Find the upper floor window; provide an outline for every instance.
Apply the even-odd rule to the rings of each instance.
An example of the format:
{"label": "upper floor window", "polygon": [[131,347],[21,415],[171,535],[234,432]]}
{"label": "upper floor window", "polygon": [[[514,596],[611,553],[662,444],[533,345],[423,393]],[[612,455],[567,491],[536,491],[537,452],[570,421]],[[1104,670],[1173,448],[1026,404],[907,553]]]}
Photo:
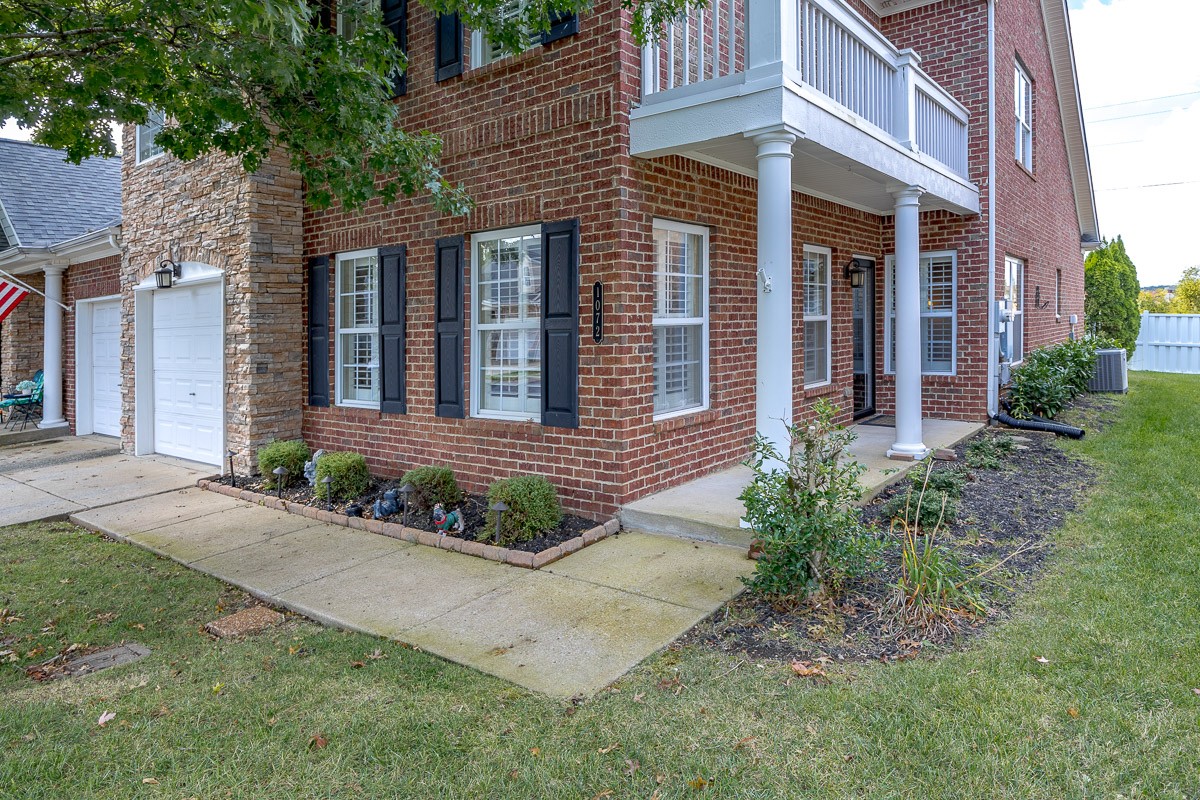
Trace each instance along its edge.
{"label": "upper floor window", "polygon": [[708,256],[708,230],[702,227],[655,219],[653,231],[655,260],[653,277],[654,285],[653,331],[654,415],[659,418],[703,409],[708,405],[708,315],[707,292]]}
{"label": "upper floor window", "polygon": [[164,150],[156,141],[157,136],[164,126],[164,113],[157,110],[151,110],[148,114],[146,123],[137,125],[135,130],[136,146],[135,150],[136,156],[136,163],[140,164],[163,154]]}
{"label": "upper floor window", "polygon": [[831,379],[831,254],[830,248],[805,246],[803,254],[803,315],[805,368],[804,381],[806,388],[829,383]]}
{"label": "upper floor window", "polygon": [[[921,305],[920,323],[921,335],[921,369],[923,374],[954,374],[956,367],[956,252],[948,251],[921,254],[919,264],[919,286]],[[887,316],[885,322],[885,339],[888,343],[885,371],[891,373],[895,372],[895,324],[896,308],[894,255],[887,259],[886,280]]]}
{"label": "upper floor window", "polygon": [[380,399],[379,273],[376,250],[365,250],[338,255],[336,260],[337,402],[341,405],[378,408]]}
{"label": "upper floor window", "polygon": [[1024,262],[1018,258],[1006,257],[1005,261],[1004,294],[1009,316],[1005,326],[1005,331],[1000,343],[1003,359],[1015,364],[1023,360],[1023,310]]}
{"label": "upper floor window", "polygon": [[1019,65],[1015,67],[1015,114],[1016,118],[1015,133],[1015,159],[1032,173],[1033,167],[1032,84],[1026,72]]}
{"label": "upper floor window", "polygon": [[1055,294],[1055,315],[1057,319],[1062,316],[1062,269],[1056,269]]}
{"label": "upper floor window", "polygon": [[[493,41],[484,31],[474,31],[472,37],[472,66],[479,67],[492,63],[512,54],[505,51],[500,42]],[[525,14],[526,0],[507,0],[502,5],[498,7],[495,13],[499,21],[506,22]],[[524,52],[542,41],[541,31],[526,31],[524,45],[519,52]]]}
{"label": "upper floor window", "polygon": [[[337,35],[346,39],[352,39],[361,25],[362,16],[357,17],[339,10],[337,14]],[[363,2],[359,1],[362,14],[378,14],[380,10],[380,0],[367,0]],[[339,7],[345,5],[350,3],[339,3]]]}

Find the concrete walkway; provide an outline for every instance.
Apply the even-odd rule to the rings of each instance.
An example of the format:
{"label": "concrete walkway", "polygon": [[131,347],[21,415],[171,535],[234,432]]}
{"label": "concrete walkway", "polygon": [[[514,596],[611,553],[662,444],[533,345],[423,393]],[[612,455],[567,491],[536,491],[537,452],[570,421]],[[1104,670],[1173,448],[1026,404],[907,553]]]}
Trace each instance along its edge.
{"label": "concrete walkway", "polygon": [[0,450],[0,526],[60,518],[81,510],[153,495],[194,485],[197,479],[215,472],[217,468],[164,456],[138,457],[120,454],[117,439],[101,436],[60,438],[7,446]]}
{"label": "concrete walkway", "polygon": [[742,590],[739,578],[754,568],[741,549],[627,531],[595,544],[540,571],[531,571],[301,518],[194,488],[74,513],[72,522],[135,544],[231,583],[257,596],[327,624],[396,639],[539,692],[562,697],[593,694],[680,635]]}

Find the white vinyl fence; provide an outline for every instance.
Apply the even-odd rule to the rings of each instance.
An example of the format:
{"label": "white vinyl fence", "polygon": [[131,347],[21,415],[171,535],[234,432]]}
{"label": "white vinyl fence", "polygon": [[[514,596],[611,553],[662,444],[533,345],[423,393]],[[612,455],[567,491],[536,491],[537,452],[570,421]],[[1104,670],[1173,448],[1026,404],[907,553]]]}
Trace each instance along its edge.
{"label": "white vinyl fence", "polygon": [[1134,370],[1194,374],[1200,374],[1200,314],[1158,314],[1142,313],[1141,326],[1136,349],[1128,368]]}

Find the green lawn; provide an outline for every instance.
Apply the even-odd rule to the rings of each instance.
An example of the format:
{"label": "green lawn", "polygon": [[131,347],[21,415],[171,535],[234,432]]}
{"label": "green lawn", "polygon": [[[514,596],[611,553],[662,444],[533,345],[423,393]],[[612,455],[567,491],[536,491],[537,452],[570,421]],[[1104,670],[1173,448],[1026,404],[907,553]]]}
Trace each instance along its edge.
{"label": "green lawn", "polygon": [[[1101,486],[1061,535],[1047,572],[1007,619],[962,652],[931,660],[831,668],[831,685],[789,680],[786,667],[729,660],[695,648],[663,653],[600,697],[574,708],[395,644],[293,621],[273,636],[233,643],[209,641],[197,628],[238,596],[222,584],[126,545],[107,542],[62,524],[0,529],[0,606],[21,618],[0,627],[23,664],[34,663],[72,642],[99,644],[134,638],[155,650],[143,662],[91,677],[36,686],[10,665],[0,671],[0,798],[306,798],[310,797],[465,798],[808,798],[1200,798],[1200,426],[1200,378],[1135,374],[1117,424],[1070,447],[1101,466]],[[102,728],[96,720],[109,710],[118,716]],[[40,642],[47,654],[24,657]]]}

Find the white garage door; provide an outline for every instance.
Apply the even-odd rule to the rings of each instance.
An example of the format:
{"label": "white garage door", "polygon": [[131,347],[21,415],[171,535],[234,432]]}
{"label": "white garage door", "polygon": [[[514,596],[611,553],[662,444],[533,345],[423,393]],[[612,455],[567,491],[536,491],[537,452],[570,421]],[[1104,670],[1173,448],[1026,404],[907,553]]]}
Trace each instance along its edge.
{"label": "white garage door", "polygon": [[119,436],[121,407],[120,388],[120,334],[121,306],[119,300],[94,303],[92,307],[92,371],[91,376],[92,398],[92,426],[95,433]]}
{"label": "white garage door", "polygon": [[214,282],[191,287],[181,286],[154,292],[153,307],[154,429],[155,451],[205,463],[220,464],[222,443],[222,411],[223,389],[222,317],[221,284]]}

